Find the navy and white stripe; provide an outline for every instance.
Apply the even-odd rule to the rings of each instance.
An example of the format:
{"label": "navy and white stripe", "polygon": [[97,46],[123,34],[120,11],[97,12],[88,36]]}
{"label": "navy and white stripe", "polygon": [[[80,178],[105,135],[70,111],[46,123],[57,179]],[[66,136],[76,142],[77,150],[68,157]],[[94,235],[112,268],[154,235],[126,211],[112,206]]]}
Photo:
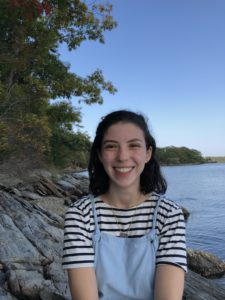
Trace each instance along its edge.
{"label": "navy and white stripe", "polygon": [[[88,196],[77,201],[71,205],[66,214],[65,221],[64,232],[63,269],[82,267],[93,267],[94,263],[94,251],[92,245],[92,236],[95,229],[94,219],[90,197]],[[185,225],[182,209],[177,204],[170,200],[163,198],[160,203],[157,216],[156,231],[159,237],[159,246],[156,259],[156,264],[169,264],[176,265],[187,271],[186,258]],[[144,235],[152,229],[152,224],[154,212],[159,196],[153,192],[143,203],[134,208],[122,209],[112,208],[98,197],[95,198],[96,208],[100,230],[118,237],[121,230],[127,230],[132,220],[129,232],[129,238],[140,237]]]}

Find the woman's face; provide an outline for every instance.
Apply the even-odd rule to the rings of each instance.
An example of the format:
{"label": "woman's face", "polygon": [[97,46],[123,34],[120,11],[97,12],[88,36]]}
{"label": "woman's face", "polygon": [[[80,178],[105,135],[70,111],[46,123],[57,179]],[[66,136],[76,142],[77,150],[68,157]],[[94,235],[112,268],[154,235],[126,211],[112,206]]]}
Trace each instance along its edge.
{"label": "woman's face", "polygon": [[134,188],[139,189],[140,185],[140,176],[144,168],[146,163],[150,160],[152,151],[150,149],[146,149],[146,144],[143,131],[138,127],[132,123],[127,123],[119,122],[109,127],[104,136],[101,147],[101,153],[98,155],[110,180],[110,188],[114,187],[119,188]]}

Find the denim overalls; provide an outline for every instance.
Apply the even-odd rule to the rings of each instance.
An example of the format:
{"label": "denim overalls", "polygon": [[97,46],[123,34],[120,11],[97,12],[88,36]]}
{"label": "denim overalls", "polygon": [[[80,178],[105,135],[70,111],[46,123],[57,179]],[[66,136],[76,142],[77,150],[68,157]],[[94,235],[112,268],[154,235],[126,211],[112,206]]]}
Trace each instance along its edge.
{"label": "denim overalls", "polygon": [[156,253],[158,246],[158,237],[156,233],[156,221],[159,204],[161,199],[159,197],[155,210],[153,220],[152,230],[142,237],[130,238],[117,237],[100,231],[93,197],[92,202],[95,224],[95,231],[93,235],[93,243],[95,254],[95,269],[98,287],[99,299],[106,300],[153,300],[154,296],[154,281],[155,273]]}

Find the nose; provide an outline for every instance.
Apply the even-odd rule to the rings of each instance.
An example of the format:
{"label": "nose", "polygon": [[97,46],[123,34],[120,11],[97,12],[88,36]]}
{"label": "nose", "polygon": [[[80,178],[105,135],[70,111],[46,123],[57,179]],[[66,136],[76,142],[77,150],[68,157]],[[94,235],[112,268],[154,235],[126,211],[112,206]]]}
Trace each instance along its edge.
{"label": "nose", "polygon": [[118,149],[117,155],[117,159],[120,161],[126,161],[128,158],[129,153],[126,147],[122,146],[121,145]]}

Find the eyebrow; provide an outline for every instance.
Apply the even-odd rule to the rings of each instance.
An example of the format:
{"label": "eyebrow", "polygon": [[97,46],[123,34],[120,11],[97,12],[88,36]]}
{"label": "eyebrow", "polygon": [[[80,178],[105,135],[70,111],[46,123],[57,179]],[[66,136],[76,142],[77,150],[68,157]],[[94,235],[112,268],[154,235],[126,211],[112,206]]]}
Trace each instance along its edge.
{"label": "eyebrow", "polygon": [[[128,139],[127,143],[138,142],[143,142],[141,139],[137,138],[129,140]],[[111,143],[119,143],[117,141],[113,140],[106,140],[102,142],[104,143],[102,144]]]}
{"label": "eyebrow", "polygon": [[103,144],[110,143],[118,143],[114,140],[107,140],[103,141]]}

